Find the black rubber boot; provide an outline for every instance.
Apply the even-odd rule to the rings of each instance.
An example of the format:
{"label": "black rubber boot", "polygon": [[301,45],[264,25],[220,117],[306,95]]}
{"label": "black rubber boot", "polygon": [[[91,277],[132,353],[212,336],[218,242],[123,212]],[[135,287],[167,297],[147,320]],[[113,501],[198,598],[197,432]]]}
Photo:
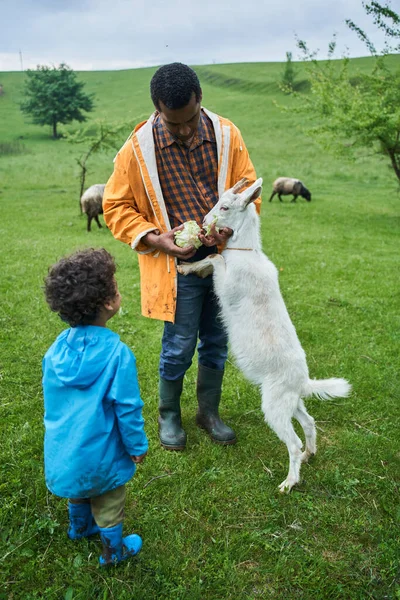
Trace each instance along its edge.
{"label": "black rubber boot", "polygon": [[186,434],[182,427],[181,418],[180,400],[183,384],[183,378],[175,381],[166,380],[160,377],[159,386],[159,416],[158,420],[159,428],[159,436],[161,444],[166,450],[184,450],[186,445]]}
{"label": "black rubber boot", "polygon": [[233,430],[221,420],[218,410],[220,402],[222,381],[224,372],[214,369],[209,368],[199,364],[198,369],[197,389],[198,411],[196,417],[196,422],[198,426],[206,430],[213,441],[218,444],[227,445],[236,443],[236,436]]}

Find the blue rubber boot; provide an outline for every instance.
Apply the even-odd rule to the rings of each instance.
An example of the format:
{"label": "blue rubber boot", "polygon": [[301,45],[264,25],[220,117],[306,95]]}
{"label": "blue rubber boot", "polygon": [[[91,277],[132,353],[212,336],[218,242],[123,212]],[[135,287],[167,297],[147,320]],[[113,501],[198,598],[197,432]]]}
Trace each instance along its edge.
{"label": "blue rubber boot", "polygon": [[73,540],[78,540],[96,534],[100,531],[93,518],[90,503],[74,503],[68,502],[68,508],[70,524],[68,531],[68,537]]}
{"label": "blue rubber boot", "polygon": [[104,566],[115,565],[124,560],[137,554],[140,550],[142,546],[142,540],[140,536],[136,534],[132,534],[122,538],[123,523],[119,523],[119,524],[109,528],[100,528],[100,535],[103,546],[103,552],[99,559],[100,566]]}

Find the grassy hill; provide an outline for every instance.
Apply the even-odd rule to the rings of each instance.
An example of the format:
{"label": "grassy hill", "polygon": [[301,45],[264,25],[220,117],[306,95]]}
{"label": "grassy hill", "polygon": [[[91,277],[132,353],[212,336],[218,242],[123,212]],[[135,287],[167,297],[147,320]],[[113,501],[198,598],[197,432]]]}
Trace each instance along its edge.
{"label": "grassy hill", "polygon": [[[302,470],[303,482],[288,496],[279,495],[277,487],[287,473],[286,448],[263,423],[258,390],[246,382],[231,361],[227,367],[221,413],[238,434],[238,445],[229,449],[215,446],[194,426],[196,362],[187,374],[183,399],[183,418],[189,441],[184,454],[167,453],[159,447],[157,432],[157,371],[162,323],[140,316],[139,277],[136,256],[129,248],[116,241],[105,227],[88,232],[78,208],[79,174],[76,160],[85,149],[62,140],[52,141],[49,130],[27,123],[19,109],[23,80],[22,73],[0,73],[5,95],[0,96],[0,233],[2,241],[0,384],[1,458],[0,463],[1,599],[128,599],[205,600],[274,598],[329,599],[398,598],[398,501],[399,209],[400,199],[395,179],[384,160],[366,153],[350,164],[325,153],[303,133],[298,115],[280,112],[275,103],[290,104],[294,100],[280,93],[278,85],[284,66],[278,62],[195,67],[202,82],[204,106],[233,120],[242,132],[259,176],[264,178],[264,201],[261,220],[264,250],[279,269],[282,292],[308,358],[311,377],[348,377],[354,388],[351,398],[333,402],[307,401],[310,412],[317,420],[319,452]],[[96,566],[101,544],[96,539],[73,544],[66,538],[67,516],[65,502],[48,494],[43,479],[41,357],[64,326],[46,307],[41,286],[48,267],[66,253],[82,247],[106,247],[118,261],[117,277],[123,298],[123,312],[109,324],[136,353],[150,451],[148,458],[128,487],[125,527],[141,534],[145,543],[139,558],[106,573]],[[124,71],[79,73],[88,90],[96,95],[96,107],[89,120],[103,119],[112,122],[143,120],[153,110],[148,91],[154,68]],[[283,175],[301,178],[314,195],[312,203],[268,202],[273,179]],[[113,153],[97,155],[90,165],[86,184],[105,182],[112,171]],[[355,71],[369,69],[369,59],[353,60]],[[305,78],[298,64],[298,80]],[[63,129],[73,132],[77,123]]]}

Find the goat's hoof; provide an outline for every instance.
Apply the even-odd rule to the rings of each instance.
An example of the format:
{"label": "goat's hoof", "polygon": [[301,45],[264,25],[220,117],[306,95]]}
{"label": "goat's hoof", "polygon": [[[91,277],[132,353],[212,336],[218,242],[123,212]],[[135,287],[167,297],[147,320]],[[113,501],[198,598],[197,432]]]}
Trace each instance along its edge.
{"label": "goat's hoof", "polygon": [[278,488],[280,493],[290,493],[290,492],[292,488],[297,482],[286,479],[280,484]]}
{"label": "goat's hoof", "polygon": [[303,452],[301,456],[301,462],[303,463],[307,463],[309,459],[315,455],[315,452],[311,452],[306,450],[306,451]]}
{"label": "goat's hoof", "polygon": [[181,263],[177,266],[177,270],[180,274],[184,275],[187,275],[190,271],[189,272],[190,263]]}

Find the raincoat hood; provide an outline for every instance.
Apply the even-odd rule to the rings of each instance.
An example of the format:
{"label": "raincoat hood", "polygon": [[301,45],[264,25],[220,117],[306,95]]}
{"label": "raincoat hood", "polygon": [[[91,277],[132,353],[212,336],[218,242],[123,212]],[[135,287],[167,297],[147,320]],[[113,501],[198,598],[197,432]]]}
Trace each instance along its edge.
{"label": "raincoat hood", "polygon": [[63,385],[84,388],[93,384],[108,364],[120,341],[119,336],[105,327],[88,325],[71,328],[62,332],[48,351],[45,358],[51,362],[55,374]]}

